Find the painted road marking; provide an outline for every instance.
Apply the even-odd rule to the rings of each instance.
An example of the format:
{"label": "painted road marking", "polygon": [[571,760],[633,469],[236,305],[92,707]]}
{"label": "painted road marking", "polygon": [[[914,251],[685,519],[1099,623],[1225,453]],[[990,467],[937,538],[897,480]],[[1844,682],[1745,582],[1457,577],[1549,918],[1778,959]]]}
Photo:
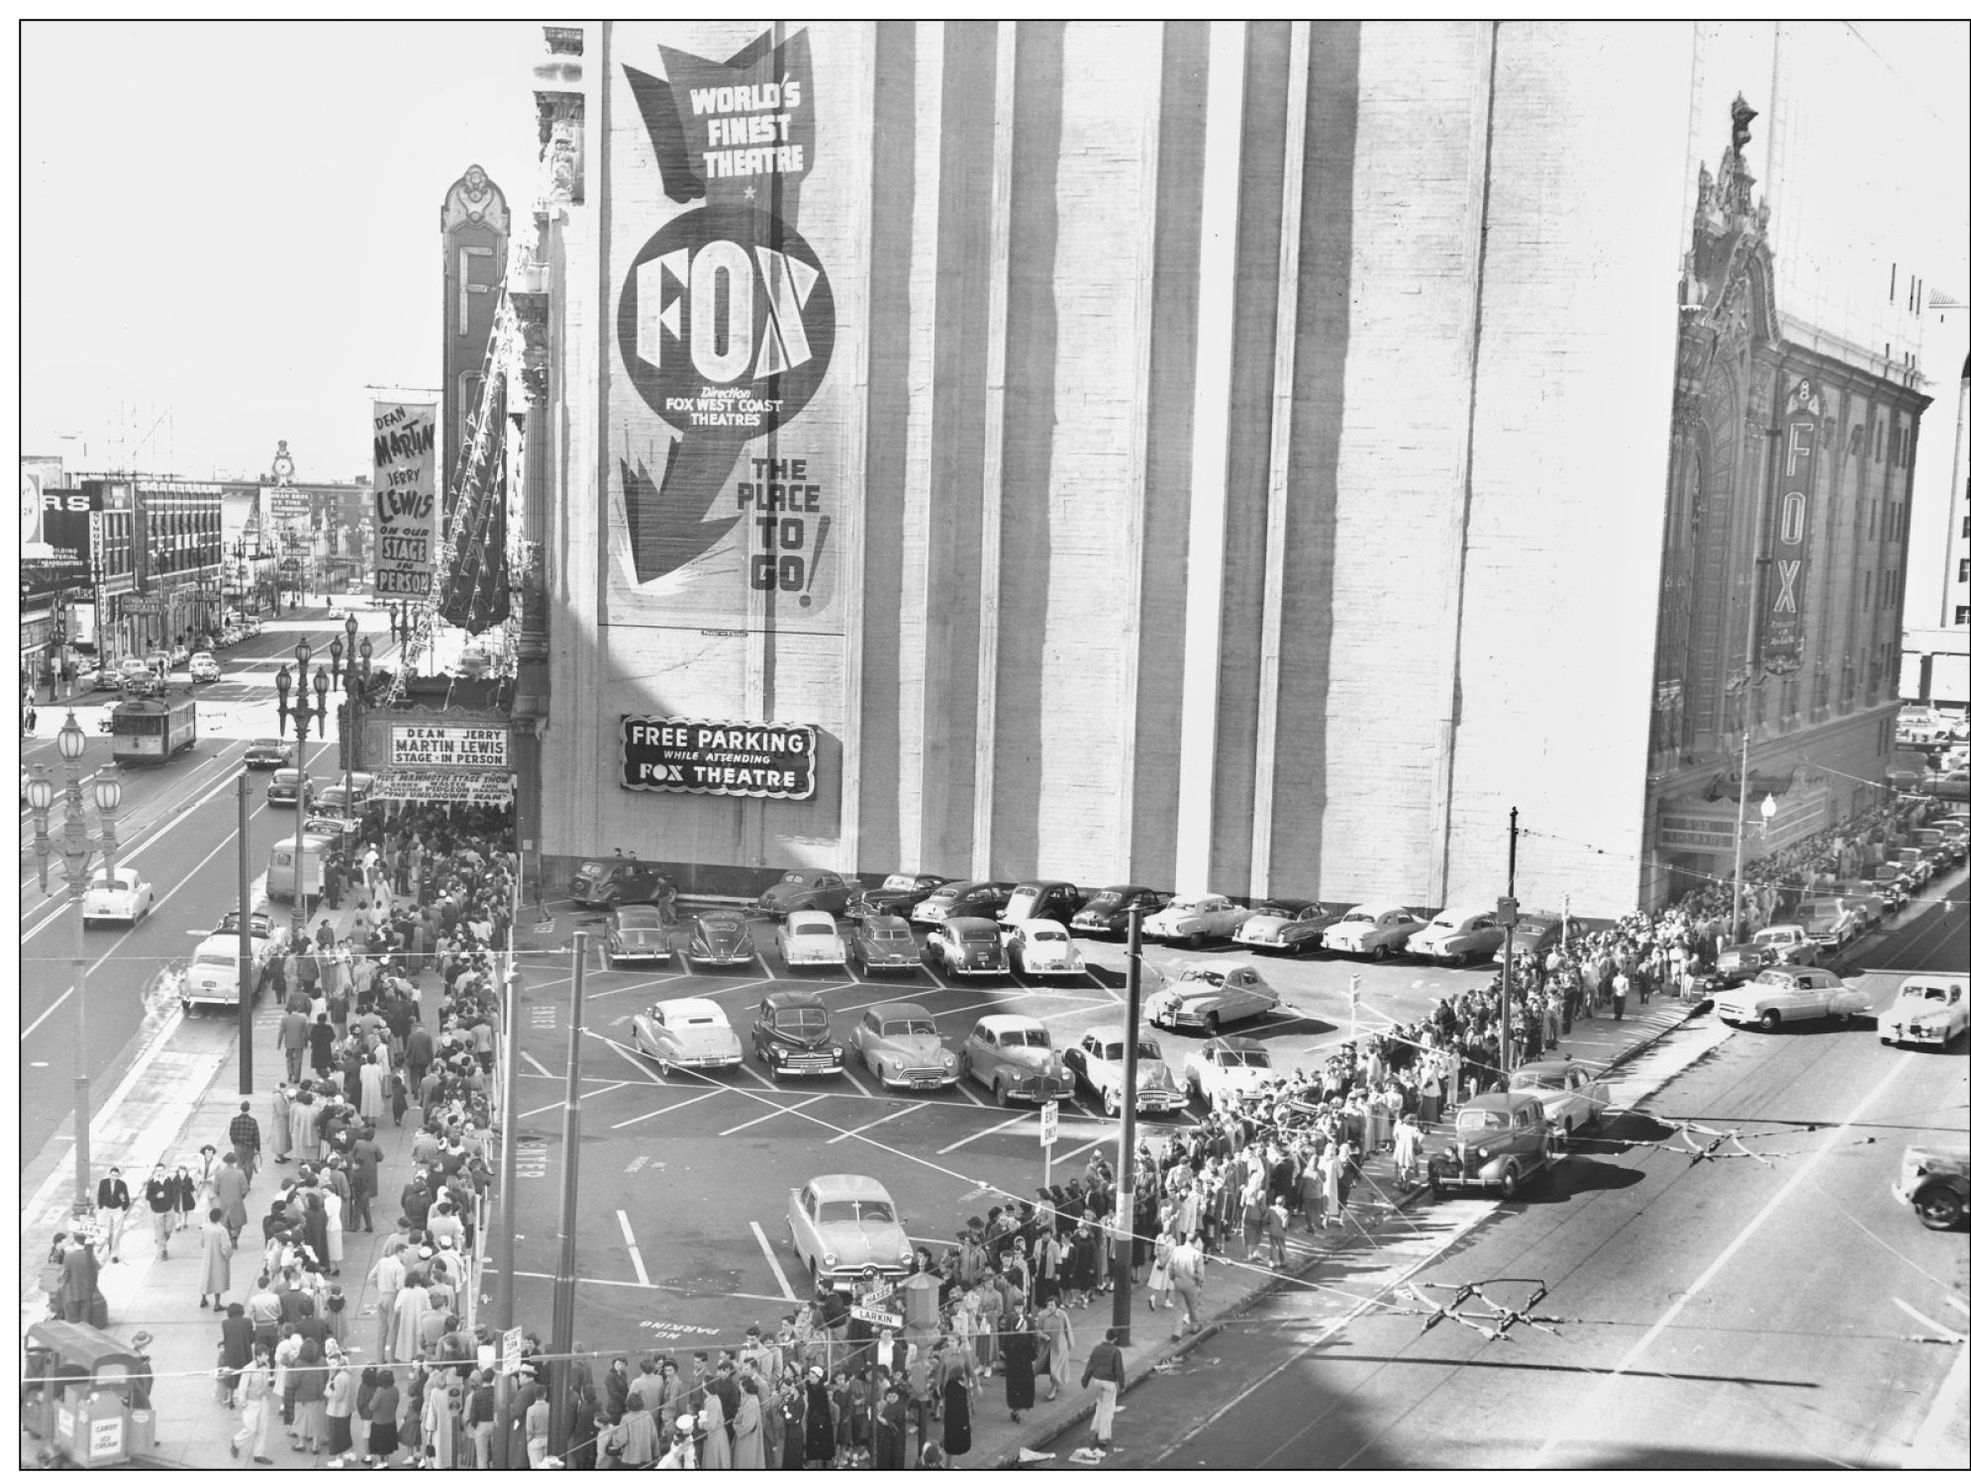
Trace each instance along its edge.
{"label": "painted road marking", "polygon": [[807,1107],[820,1101],[827,1096],[816,1094],[795,1104],[775,1109],[765,1114],[718,1132],[721,1137],[729,1136],[784,1114]]}
{"label": "painted road marking", "polygon": [[924,1107],[922,1103],[910,1105],[859,1129],[847,1130],[825,1142],[832,1145],[846,1139],[858,1137],[882,1125],[904,1117]]}
{"label": "painted road marking", "polygon": [[637,1244],[626,1210],[618,1209],[616,1214],[625,1240],[630,1258],[639,1283],[647,1287],[651,1284]]}
{"label": "painted road marking", "polygon": [[[1759,1211],[1693,1283],[1683,1291],[1659,1319],[1608,1372],[1597,1385],[1587,1402],[1576,1404],[1570,1417],[1551,1435],[1532,1460],[1532,1468],[1549,1465],[1557,1448],[1574,1437],[1573,1429],[1582,1422],[1602,1423],[1610,1407],[1613,1385],[1630,1371],[1656,1340],[1682,1313],[1685,1308],[1750,1240],[1795,1189],[1815,1170],[1822,1158],[1845,1138],[1840,1132],[1823,1140],[1782,1188]],[[1886,1091],[1912,1060],[1902,1056],[1837,1129],[1850,1132],[1878,1097]]]}
{"label": "painted road marking", "polygon": [[1954,1331],[1918,1311],[1898,1297],[1892,1297],[1892,1302],[1908,1316],[1926,1326],[1951,1343],[1963,1343],[1967,1337],[1962,1333]]}
{"label": "painted road marking", "polygon": [[1035,1110],[995,1124],[939,1149],[936,1154],[940,1156],[946,1155],[985,1136],[1011,1129],[1024,1122],[1037,1120],[1039,1111]]}
{"label": "painted road marking", "polygon": [[545,1076],[552,1076],[543,1064],[530,1053],[523,1050],[519,1055],[522,1059],[532,1066],[537,1072]]}
{"label": "painted road marking", "polygon": [[637,1157],[626,1166],[624,1174],[633,1174],[642,1169],[649,1160],[648,1155],[642,1155]]}
{"label": "painted road marking", "polygon": [[613,988],[605,991],[588,993],[588,1000],[596,1000],[609,996],[635,990],[647,989],[648,983],[640,981],[630,985]]}
{"label": "painted road marking", "polygon": [[789,1302],[796,1302],[796,1297],[775,1255],[765,1232],[757,1221],[752,1221],[750,1225],[766,1259],[785,1300]]}
{"label": "painted road marking", "polygon": [[72,984],[59,996],[26,1028],[21,1033],[21,1040],[25,1041],[28,1036],[73,994],[74,988]]}
{"label": "painted road marking", "polygon": [[687,1107],[727,1092],[725,1088],[717,1088],[709,1092],[610,1126],[611,1129],[620,1129],[629,1127],[670,1112]]}
{"label": "painted road marking", "polygon": [[[599,1088],[588,1091],[578,1096],[584,1100],[625,1086],[632,1081],[617,1080],[610,1082]],[[523,1118],[556,1109],[566,1109],[567,1100],[563,1100],[518,1113],[516,1117]]]}
{"label": "painted road marking", "polygon": [[[582,1276],[574,1280],[578,1284],[589,1284],[603,1287],[633,1289],[646,1288],[663,1292],[689,1294],[694,1292],[675,1286],[647,1284]],[[752,1294],[738,1291],[727,1291],[720,1294],[720,1298],[734,1298],[779,1304],[798,1301],[789,1296]],[[553,1279],[558,1276],[552,1273],[527,1270],[514,1270],[516,1278]],[[497,1273],[497,1267],[487,1265],[484,1272]],[[938,1241],[933,1239],[920,1239],[920,1241]]]}

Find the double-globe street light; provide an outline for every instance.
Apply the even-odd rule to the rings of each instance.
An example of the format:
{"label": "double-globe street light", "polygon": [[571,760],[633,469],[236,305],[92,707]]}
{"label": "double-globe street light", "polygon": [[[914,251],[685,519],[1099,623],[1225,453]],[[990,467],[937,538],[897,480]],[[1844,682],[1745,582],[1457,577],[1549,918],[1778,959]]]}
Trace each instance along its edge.
{"label": "double-globe street light", "polygon": [[313,673],[314,705],[308,703],[309,665],[314,653],[304,636],[294,649],[298,678],[283,663],[274,678],[278,692],[277,709],[283,735],[289,715],[295,719],[297,736],[296,824],[294,848],[292,929],[295,942],[303,940],[307,922],[307,881],[303,843],[308,806],[309,780],[307,754],[308,725],[311,717],[318,722],[320,734],[325,735],[330,675],[326,668],[318,666]]}
{"label": "double-globe street light", "polygon": [[361,713],[367,702],[373,647],[367,635],[358,640],[358,622],[353,612],[345,619],[346,649],[343,637],[337,637],[330,644],[331,674],[343,688],[345,697],[338,711],[338,721],[343,755],[345,816],[353,819],[356,800],[352,776],[357,768],[358,727]]}
{"label": "double-globe street light", "polygon": [[[115,820],[121,800],[121,783],[111,774],[93,778],[93,797],[100,825],[100,837],[92,839],[86,831],[80,764],[87,741],[72,709],[55,739],[66,776],[65,805],[59,846],[75,920],[75,948],[71,990],[76,1002],[75,1063],[75,1215],[87,1217],[94,1205],[90,1142],[90,1082],[87,1059],[86,964],[84,901],[91,875],[90,860],[95,848],[101,846],[103,873],[114,880]],[[57,794],[45,766],[38,766],[26,789],[33,815],[39,879],[44,894],[48,891],[49,816]]]}

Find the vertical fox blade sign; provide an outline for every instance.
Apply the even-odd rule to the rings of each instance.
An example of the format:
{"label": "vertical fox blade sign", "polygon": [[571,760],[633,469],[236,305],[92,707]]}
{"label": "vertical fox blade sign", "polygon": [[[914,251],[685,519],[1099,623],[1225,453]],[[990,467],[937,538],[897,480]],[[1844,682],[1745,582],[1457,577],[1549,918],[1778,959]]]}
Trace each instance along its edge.
{"label": "vertical fox blade sign", "polygon": [[1766,585],[1762,665],[1769,674],[1784,677],[1797,672],[1802,665],[1804,628],[1802,602],[1813,485],[1817,468],[1822,406],[1815,384],[1804,378],[1797,382],[1786,405],[1778,454],[1777,503],[1770,515],[1772,533],[1768,549],[1771,575]]}

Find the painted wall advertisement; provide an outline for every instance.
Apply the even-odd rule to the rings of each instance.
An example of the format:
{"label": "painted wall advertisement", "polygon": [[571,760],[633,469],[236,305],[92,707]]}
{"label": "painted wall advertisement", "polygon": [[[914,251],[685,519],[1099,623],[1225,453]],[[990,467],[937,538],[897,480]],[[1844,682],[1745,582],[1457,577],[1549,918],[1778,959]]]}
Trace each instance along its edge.
{"label": "painted wall advertisement", "polygon": [[373,490],[376,537],[375,590],[379,596],[394,598],[430,595],[437,535],[436,434],[436,405],[375,402],[373,406]]}
{"label": "painted wall advertisement", "polygon": [[87,583],[91,557],[92,509],[102,506],[86,490],[65,488],[61,459],[42,457],[21,457],[21,576],[24,593],[39,594]]}
{"label": "painted wall advertisement", "polygon": [[1801,378],[1790,395],[1783,415],[1775,507],[1771,513],[1770,568],[1762,650],[1762,663],[1767,673],[1783,676],[1797,672],[1802,664],[1804,628],[1801,608],[1814,476],[1816,469],[1822,410],[1819,394],[1812,381]]}
{"label": "painted wall advertisement", "polygon": [[810,796],[814,789],[817,732],[813,726],[762,724],[624,715],[620,728],[621,784],[626,789],[799,800]]}
{"label": "painted wall advertisement", "polygon": [[853,48],[859,27],[828,26],[820,34],[731,23],[620,22],[612,30],[608,178],[612,204],[608,275],[607,619],[613,623],[734,630],[769,626],[838,633],[837,588],[844,529],[841,448],[859,429],[860,405],[841,373],[831,374],[838,324],[837,273],[845,274],[860,190],[851,179],[843,115],[860,105],[851,97],[818,97],[814,78],[857,75],[858,59],[811,54]]}

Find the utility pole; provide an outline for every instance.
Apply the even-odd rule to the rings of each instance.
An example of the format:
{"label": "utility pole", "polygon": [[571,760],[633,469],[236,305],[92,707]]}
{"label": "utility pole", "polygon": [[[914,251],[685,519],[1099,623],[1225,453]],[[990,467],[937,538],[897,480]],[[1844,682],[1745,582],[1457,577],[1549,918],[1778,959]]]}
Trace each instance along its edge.
{"label": "utility pole", "polygon": [[1134,1252],[1136,1091],[1136,1071],[1139,1036],[1141,993],[1141,908],[1131,907],[1128,912],[1126,980],[1125,1059],[1121,1137],[1119,1157],[1120,1191],[1116,1215],[1120,1257],[1115,1260],[1112,1317],[1119,1347],[1127,1348],[1131,1342],[1131,1288]]}
{"label": "utility pole", "polygon": [[1742,739],[1739,789],[1735,833],[1734,885],[1732,902],[1730,943],[1736,944],[1740,941],[1741,901],[1743,885],[1745,810],[1749,781],[1749,748],[1750,732],[1748,727]]}
{"label": "utility pole", "polygon": [[[581,1070],[587,931],[578,931],[573,934],[574,964],[571,992],[571,1020],[563,1113],[563,1164],[558,1236],[558,1266],[553,1295],[550,1350],[563,1356],[573,1352],[577,1248],[576,1227],[581,1110]],[[562,1455],[568,1447],[572,1422],[571,1363],[559,1360],[550,1365],[552,1427],[549,1452]]]}
{"label": "utility pole", "polygon": [[1501,1007],[1499,1023],[1500,1070],[1502,1078],[1510,1075],[1513,1066],[1510,1021],[1510,1005],[1512,997],[1512,931],[1517,922],[1516,879],[1517,821],[1518,811],[1514,806],[1509,814],[1508,890],[1498,907],[1499,920],[1505,931],[1503,946],[1503,973],[1501,983]]}
{"label": "utility pole", "polygon": [[[517,1017],[519,1001],[519,975],[509,952],[503,995],[503,1060],[501,1064],[501,1154],[497,1245],[499,1261],[494,1296],[495,1329],[501,1333],[514,1325],[515,1205],[517,1186]],[[515,1378],[501,1373],[495,1383],[495,1421],[491,1456],[494,1468],[507,1469]]]}
{"label": "utility pole", "polygon": [[239,1086],[242,1097],[253,1093],[253,1012],[257,982],[255,971],[251,914],[251,890],[249,822],[250,785],[247,773],[243,768],[237,783],[238,807],[238,837],[237,860],[239,967],[238,1017],[239,1021]]}

